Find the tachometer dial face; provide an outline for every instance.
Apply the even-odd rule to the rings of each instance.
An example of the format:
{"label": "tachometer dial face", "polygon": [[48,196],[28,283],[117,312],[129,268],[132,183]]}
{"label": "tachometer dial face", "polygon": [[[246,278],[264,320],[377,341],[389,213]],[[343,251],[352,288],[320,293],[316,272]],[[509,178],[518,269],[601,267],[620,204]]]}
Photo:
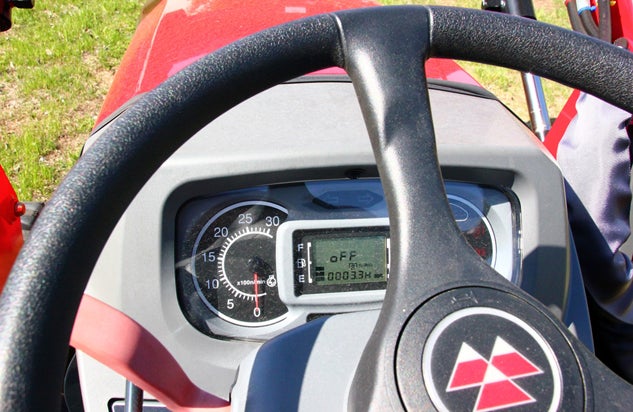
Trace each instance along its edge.
{"label": "tachometer dial face", "polygon": [[193,279],[196,290],[206,306],[224,320],[243,326],[263,326],[275,323],[283,319],[287,312],[287,307],[279,300],[275,259],[275,241],[278,226],[287,219],[287,210],[273,203],[262,201],[249,201],[235,204],[221,210],[210,219],[199,232],[192,251]]}

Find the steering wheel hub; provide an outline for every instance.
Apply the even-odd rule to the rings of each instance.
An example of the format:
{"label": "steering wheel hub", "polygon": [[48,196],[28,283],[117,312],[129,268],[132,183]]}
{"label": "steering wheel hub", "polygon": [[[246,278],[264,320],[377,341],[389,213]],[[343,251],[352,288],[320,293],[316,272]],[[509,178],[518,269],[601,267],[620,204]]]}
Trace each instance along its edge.
{"label": "steering wheel hub", "polygon": [[[439,410],[491,411],[524,405],[537,410],[555,410],[560,406],[564,410],[581,410],[584,402],[582,379],[576,358],[565,338],[551,322],[536,307],[509,293],[489,288],[459,288],[440,294],[419,308],[405,326],[397,349],[396,374],[401,396],[408,410],[421,410],[430,401]],[[414,388],[424,385],[427,394],[422,395]]]}

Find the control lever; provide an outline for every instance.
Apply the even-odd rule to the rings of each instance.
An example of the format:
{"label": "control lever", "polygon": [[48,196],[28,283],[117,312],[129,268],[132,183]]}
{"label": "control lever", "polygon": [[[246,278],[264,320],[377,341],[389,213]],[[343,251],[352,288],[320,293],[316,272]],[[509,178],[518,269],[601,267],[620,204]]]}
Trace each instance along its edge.
{"label": "control lever", "polygon": [[126,380],[125,399],[125,403],[124,412],[143,412],[143,390],[138,387],[128,380]]}
{"label": "control lever", "polygon": [[[531,128],[541,141],[544,141],[547,134],[551,128],[551,124],[545,100],[541,78],[530,73],[522,73],[521,74],[530,116]],[[482,0],[482,10],[499,12],[531,19],[536,20],[534,8],[531,0]]]}

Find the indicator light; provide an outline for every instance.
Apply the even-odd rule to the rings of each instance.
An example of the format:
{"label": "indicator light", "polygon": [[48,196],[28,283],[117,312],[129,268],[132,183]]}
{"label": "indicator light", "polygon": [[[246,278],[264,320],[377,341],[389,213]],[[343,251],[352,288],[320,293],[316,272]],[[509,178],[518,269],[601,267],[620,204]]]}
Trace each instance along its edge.
{"label": "indicator light", "polygon": [[15,203],[14,209],[14,213],[16,217],[20,217],[24,215],[26,212],[26,206],[23,202],[19,202],[19,201]]}

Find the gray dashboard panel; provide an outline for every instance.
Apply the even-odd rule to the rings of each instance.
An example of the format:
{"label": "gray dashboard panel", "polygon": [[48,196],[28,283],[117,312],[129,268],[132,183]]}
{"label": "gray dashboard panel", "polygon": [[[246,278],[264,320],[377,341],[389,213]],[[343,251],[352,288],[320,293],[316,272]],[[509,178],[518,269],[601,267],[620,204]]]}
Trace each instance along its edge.
{"label": "gray dashboard panel", "polygon": [[[310,180],[347,178],[351,173],[365,177],[377,176],[372,152],[352,86],[346,82],[283,84],[258,95],[227,113],[198,133],[164,163],[130,205],[111,236],[94,271],[86,293],[127,314],[161,341],[196,385],[227,400],[240,361],[260,344],[256,342],[210,339],[187,322],[178,305],[174,277],[175,220],[178,209],[189,199],[257,185]],[[562,178],[558,168],[529,130],[496,100],[446,91],[430,90],[440,160],[445,178],[496,186],[512,192],[520,204],[521,252],[524,262],[519,284],[560,315],[565,311],[569,273],[567,267],[569,248]],[[83,396],[120,397],[123,389],[84,382]],[[564,319],[569,323],[581,324],[582,320]]]}
{"label": "gray dashboard panel", "polygon": [[[367,268],[383,269],[389,277],[389,222],[385,198],[379,178],[364,179],[326,180],[248,188],[190,200],[180,208],[176,220],[176,249],[175,276],[180,307],[191,324],[210,337],[227,337],[264,340],[321,315],[380,308],[383,299],[386,279],[379,275],[380,282],[368,282]],[[517,230],[512,209],[518,214],[518,209],[502,191],[479,185],[451,182],[446,182],[446,191],[458,225],[467,239],[499,274],[517,284],[520,271]],[[314,255],[310,252],[313,239],[350,247],[355,258],[343,258],[341,266],[320,263],[323,278],[319,287],[311,278],[316,266],[311,265]],[[374,239],[373,246],[383,250],[384,261],[380,263],[364,253],[372,245],[358,246],[360,239]],[[305,250],[296,243],[304,233],[308,236]],[[357,269],[363,271],[363,280],[359,282]],[[278,215],[276,223],[270,213]],[[257,291],[253,275],[258,278]],[[344,276],[356,278],[345,281]],[[326,274],[332,277],[326,282]]]}

